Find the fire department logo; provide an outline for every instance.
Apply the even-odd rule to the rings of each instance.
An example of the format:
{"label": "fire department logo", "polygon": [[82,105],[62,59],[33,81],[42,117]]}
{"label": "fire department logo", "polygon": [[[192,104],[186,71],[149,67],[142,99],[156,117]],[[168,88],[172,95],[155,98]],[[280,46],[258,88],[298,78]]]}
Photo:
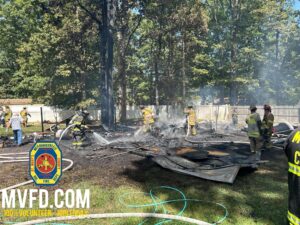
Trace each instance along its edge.
{"label": "fire department logo", "polygon": [[56,160],[55,159],[52,155],[46,153],[39,156],[36,161],[37,161],[36,163],[38,171],[45,174],[47,173],[51,173],[55,168],[56,164]]}
{"label": "fire department logo", "polygon": [[58,181],[62,174],[61,162],[62,160],[62,153],[58,145],[54,142],[41,141],[35,143],[30,152],[30,175],[34,181],[36,185],[55,185]]}

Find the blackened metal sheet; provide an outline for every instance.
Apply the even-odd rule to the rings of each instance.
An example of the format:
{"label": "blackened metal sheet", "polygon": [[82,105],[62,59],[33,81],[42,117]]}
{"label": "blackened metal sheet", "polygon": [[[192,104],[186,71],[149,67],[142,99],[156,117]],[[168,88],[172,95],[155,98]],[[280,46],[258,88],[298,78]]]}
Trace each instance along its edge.
{"label": "blackened metal sheet", "polygon": [[183,158],[174,156],[158,156],[153,158],[154,161],[158,164],[164,168],[177,172],[193,176],[209,180],[221,182],[228,183],[232,184],[234,182],[240,167],[239,165],[234,165],[226,167],[206,169],[203,169],[199,168],[199,165],[193,162]]}

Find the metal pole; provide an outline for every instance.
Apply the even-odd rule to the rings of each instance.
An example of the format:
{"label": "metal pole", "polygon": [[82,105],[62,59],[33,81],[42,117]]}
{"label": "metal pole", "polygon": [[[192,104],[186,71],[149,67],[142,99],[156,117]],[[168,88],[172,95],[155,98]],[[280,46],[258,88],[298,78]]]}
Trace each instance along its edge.
{"label": "metal pole", "polygon": [[43,109],[44,108],[40,107],[41,121],[42,132],[42,136],[44,136],[44,129],[43,116]]}
{"label": "metal pole", "polygon": [[218,124],[219,110],[219,105],[217,105],[217,110],[215,111],[216,121],[216,126],[215,131],[216,133],[218,128]]}

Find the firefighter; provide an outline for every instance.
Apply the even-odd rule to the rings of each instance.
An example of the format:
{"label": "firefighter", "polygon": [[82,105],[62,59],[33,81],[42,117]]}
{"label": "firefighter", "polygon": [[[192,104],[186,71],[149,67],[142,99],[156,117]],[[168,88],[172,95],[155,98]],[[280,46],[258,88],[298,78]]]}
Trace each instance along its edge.
{"label": "firefighter", "polygon": [[9,106],[5,106],[4,118],[6,129],[7,131],[9,127],[9,123],[11,116],[12,118],[12,111]]}
{"label": "firefighter", "polygon": [[85,124],[88,113],[85,111],[77,111],[75,115],[73,117],[70,122],[70,125],[73,125],[72,133],[73,139],[73,146],[78,147],[82,146],[83,142],[84,141],[87,127]]}
{"label": "firefighter", "polygon": [[191,134],[190,133],[194,136],[196,135],[196,114],[194,109],[192,105],[188,106],[188,108],[184,110],[184,112],[187,116],[187,136]]}
{"label": "firefighter", "polygon": [[293,132],[287,139],[284,146],[284,150],[287,156],[288,160],[288,183],[289,193],[288,210],[288,214],[287,216],[289,225],[299,225],[300,223],[300,128],[299,128],[294,131]]}
{"label": "firefighter", "polygon": [[5,120],[4,119],[5,113],[2,106],[1,108],[0,106],[0,127],[5,127]]}
{"label": "firefighter", "polygon": [[234,107],[232,111],[232,123],[234,127],[235,125],[235,128],[238,124],[238,112],[236,107]]}
{"label": "firefighter", "polygon": [[264,143],[264,148],[269,149],[273,148],[272,147],[271,138],[273,131],[274,116],[271,111],[271,107],[268,105],[264,105],[264,115],[262,123],[262,132]]}
{"label": "firefighter", "polygon": [[251,105],[249,109],[251,113],[247,116],[246,121],[246,122],[248,125],[248,135],[250,142],[250,148],[252,153],[255,153],[259,151],[262,145],[261,138],[261,120],[260,116],[256,111],[257,109],[255,105]]}
{"label": "firefighter", "polygon": [[20,115],[22,117],[23,121],[23,126],[26,127],[27,127],[28,119],[28,115],[30,117],[32,116],[28,113],[27,108],[28,107],[23,107],[23,110],[21,110]]}
{"label": "firefighter", "polygon": [[154,113],[152,109],[150,107],[140,106],[140,108],[142,112],[144,128],[143,127],[144,132],[146,132],[150,131],[153,127],[155,121],[154,118]]}

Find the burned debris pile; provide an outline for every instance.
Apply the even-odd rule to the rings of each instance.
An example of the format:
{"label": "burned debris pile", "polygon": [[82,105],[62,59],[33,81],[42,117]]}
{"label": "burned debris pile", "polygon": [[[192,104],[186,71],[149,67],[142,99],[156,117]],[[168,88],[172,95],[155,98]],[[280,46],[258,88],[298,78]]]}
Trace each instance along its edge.
{"label": "burned debris pile", "polygon": [[[136,154],[142,156],[151,158],[155,163],[164,168],[179,173],[219,182],[230,183],[234,182],[238,173],[241,168],[248,168],[255,169],[262,163],[260,151],[254,154],[250,152],[248,140],[245,132],[238,131],[225,124],[220,124],[217,131],[208,124],[203,124],[197,128],[197,135],[186,137],[184,127],[173,125],[163,124],[152,133],[144,133],[136,126],[121,126],[114,132],[109,132],[104,129],[100,129],[92,132],[91,145],[78,151],[90,158],[92,158],[101,151],[111,149],[126,153]],[[283,136],[288,134],[293,129],[289,125],[279,124],[276,128],[279,133],[274,133],[273,143],[278,143],[277,147],[281,145]],[[111,157],[108,155],[104,154],[103,157]],[[280,133],[283,128],[284,134]],[[61,144],[66,145],[65,141]],[[118,155],[119,153],[113,155]]]}

